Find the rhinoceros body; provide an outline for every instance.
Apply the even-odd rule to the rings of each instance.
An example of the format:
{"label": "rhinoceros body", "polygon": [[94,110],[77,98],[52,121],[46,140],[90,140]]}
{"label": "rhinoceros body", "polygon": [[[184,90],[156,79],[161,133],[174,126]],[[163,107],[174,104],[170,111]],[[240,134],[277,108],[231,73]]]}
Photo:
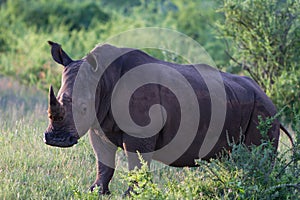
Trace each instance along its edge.
{"label": "rhinoceros body", "polygon": [[[148,55],[140,50],[114,47],[110,45],[102,45],[97,47],[81,60],[73,61],[61,48],[57,43],[49,42],[52,47],[51,51],[54,60],[64,66],[62,85],[56,98],[51,86],[49,94],[49,125],[45,135],[45,143],[53,146],[68,147],[76,144],[78,139],[88,132],[97,160],[97,178],[92,188],[97,185],[101,187],[101,193],[105,194],[109,192],[108,185],[114,172],[116,150],[119,146],[124,150],[127,156],[130,170],[140,165],[136,151],[140,152],[144,159],[150,163],[152,158],[168,165],[180,167],[187,166],[195,166],[195,159],[201,158],[206,160],[217,156],[223,149],[230,149],[229,141],[240,141],[241,136],[246,145],[257,145],[261,143],[262,137],[257,128],[259,115],[264,118],[276,115],[276,109],[272,102],[254,81],[247,77],[234,75],[218,71],[222,81],[215,81],[209,88],[205,76],[211,72],[212,68],[206,65],[180,65],[159,60]],[[113,95],[117,93],[116,86],[126,91],[127,84],[122,86],[117,82],[127,74],[140,66],[146,66],[150,71],[152,66],[160,71],[153,81],[139,87],[132,93],[128,104],[120,105],[123,96]],[[182,97],[182,101],[178,100],[176,93],[165,85],[156,83],[170,83],[175,88],[184,82],[176,80],[177,72],[190,84],[186,88],[194,91],[191,97],[196,98],[197,106],[189,111],[189,96]],[[227,110],[218,110],[214,112],[224,113],[224,119],[221,124],[220,131],[215,127],[212,115],[213,106],[212,95],[218,96],[210,87],[220,87],[224,89],[225,99],[215,100],[220,107]],[[125,123],[127,119],[119,124],[116,115],[127,116],[121,111],[114,111],[113,104],[129,110],[130,117],[139,128],[135,129]],[[279,138],[280,124],[276,119],[267,134],[276,149]],[[157,133],[148,135],[143,132],[143,127],[155,122],[155,119],[159,119],[157,123],[162,125],[157,129]],[[182,133],[178,133],[182,123],[188,123],[187,127],[197,125],[194,133],[189,133],[191,129],[185,129]],[[182,120],[183,112],[195,113],[186,120]],[[205,141],[214,141],[213,146],[209,146],[204,149]],[[144,81],[139,79],[148,79],[147,74],[142,74],[137,81]],[[162,105],[156,107],[153,115],[149,114],[154,105]],[[181,110],[182,104],[187,104],[187,111]],[[176,142],[172,141],[178,134],[182,134]],[[130,81],[136,78],[133,72]],[[177,94],[184,94],[185,89]],[[213,81],[214,76],[208,78]],[[200,74],[197,68],[202,70]],[[163,66],[170,70],[165,70]],[[191,138],[189,134],[194,134]]]}

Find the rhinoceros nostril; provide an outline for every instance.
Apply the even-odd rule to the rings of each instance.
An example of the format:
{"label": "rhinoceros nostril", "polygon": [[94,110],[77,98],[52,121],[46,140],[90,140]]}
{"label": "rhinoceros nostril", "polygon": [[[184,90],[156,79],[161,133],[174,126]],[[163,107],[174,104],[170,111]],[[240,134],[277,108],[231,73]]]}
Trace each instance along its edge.
{"label": "rhinoceros nostril", "polygon": [[77,144],[78,140],[77,142],[78,139],[75,137],[74,136],[70,136],[68,139],[69,143],[72,144]]}

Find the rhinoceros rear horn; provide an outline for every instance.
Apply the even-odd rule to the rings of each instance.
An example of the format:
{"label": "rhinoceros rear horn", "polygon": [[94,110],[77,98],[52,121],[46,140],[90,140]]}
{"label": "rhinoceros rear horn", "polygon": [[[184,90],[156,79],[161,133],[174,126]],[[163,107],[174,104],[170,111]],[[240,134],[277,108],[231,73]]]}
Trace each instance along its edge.
{"label": "rhinoceros rear horn", "polygon": [[51,47],[51,51],[52,57],[56,62],[64,66],[66,66],[70,64],[70,63],[74,61],[65,53],[61,47],[61,45],[57,43],[50,41],[48,41],[48,43]]}

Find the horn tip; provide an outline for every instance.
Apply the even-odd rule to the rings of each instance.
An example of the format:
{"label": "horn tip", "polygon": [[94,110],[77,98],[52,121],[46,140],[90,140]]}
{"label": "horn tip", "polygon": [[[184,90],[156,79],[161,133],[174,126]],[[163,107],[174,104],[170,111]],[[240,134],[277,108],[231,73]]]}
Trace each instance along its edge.
{"label": "horn tip", "polygon": [[54,86],[50,85],[49,90],[50,93],[53,93],[53,87]]}
{"label": "horn tip", "polygon": [[56,105],[58,102],[55,96],[55,93],[54,93],[52,85],[50,85],[49,92],[49,104],[52,105]]}
{"label": "horn tip", "polygon": [[51,100],[51,97],[55,97],[54,90],[53,91],[53,87],[54,86],[50,85],[49,90],[49,97]]}

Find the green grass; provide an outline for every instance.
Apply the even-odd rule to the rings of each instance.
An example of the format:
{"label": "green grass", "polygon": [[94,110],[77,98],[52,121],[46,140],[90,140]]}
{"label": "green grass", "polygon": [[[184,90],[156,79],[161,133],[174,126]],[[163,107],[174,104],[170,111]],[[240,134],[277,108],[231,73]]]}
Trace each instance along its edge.
{"label": "green grass", "polygon": [[[87,136],[83,137],[75,147],[64,149],[47,146],[43,141],[43,133],[47,126],[46,99],[46,94],[32,88],[27,88],[3,78],[0,81],[0,179],[0,199],[98,199],[98,193],[89,193],[89,187],[93,183],[96,173],[95,158]],[[267,180],[262,180],[265,174],[255,173],[256,169],[262,170],[267,168],[268,160],[263,159],[265,154],[261,154],[263,150],[259,149],[250,154],[241,147],[237,147],[232,154],[232,159],[219,161],[213,159],[211,163],[200,162],[201,168],[178,168],[164,167],[150,173],[146,167],[133,173],[129,176],[123,171],[117,170],[110,185],[112,195],[103,197],[103,199],[120,199],[127,188],[129,181],[139,180],[141,187],[135,189],[139,193],[131,198],[136,199],[250,199],[262,198],[269,199],[295,198],[300,191],[293,187],[285,186],[289,184],[296,186],[300,172],[299,168],[288,165],[279,178],[274,179],[290,160],[291,155],[289,143],[285,137],[281,137],[280,152],[274,169]],[[125,165],[123,152],[119,150],[117,163],[119,168]],[[19,103],[14,104],[2,100],[10,98]]]}

